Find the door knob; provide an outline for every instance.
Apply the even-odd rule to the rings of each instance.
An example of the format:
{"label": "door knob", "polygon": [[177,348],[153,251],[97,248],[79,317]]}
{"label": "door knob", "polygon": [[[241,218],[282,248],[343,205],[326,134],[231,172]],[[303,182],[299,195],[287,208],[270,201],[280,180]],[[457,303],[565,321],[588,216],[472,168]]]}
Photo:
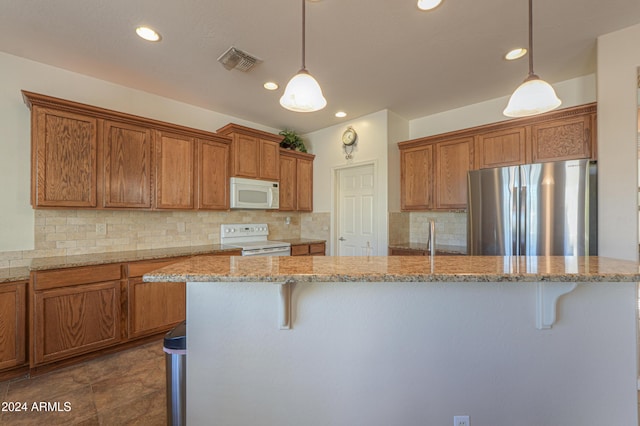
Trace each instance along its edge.
{"label": "door knob", "polygon": [[345,241],[347,240],[343,237],[341,237],[340,236],[339,241]]}

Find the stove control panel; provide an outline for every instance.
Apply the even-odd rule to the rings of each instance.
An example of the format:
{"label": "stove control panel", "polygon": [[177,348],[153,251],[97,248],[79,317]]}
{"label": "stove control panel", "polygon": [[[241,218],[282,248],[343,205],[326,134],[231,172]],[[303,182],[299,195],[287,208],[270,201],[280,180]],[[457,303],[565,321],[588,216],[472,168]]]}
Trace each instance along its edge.
{"label": "stove control panel", "polygon": [[221,239],[231,238],[238,237],[267,237],[269,232],[268,225],[263,223],[264,224],[222,224],[221,226],[220,233]]}

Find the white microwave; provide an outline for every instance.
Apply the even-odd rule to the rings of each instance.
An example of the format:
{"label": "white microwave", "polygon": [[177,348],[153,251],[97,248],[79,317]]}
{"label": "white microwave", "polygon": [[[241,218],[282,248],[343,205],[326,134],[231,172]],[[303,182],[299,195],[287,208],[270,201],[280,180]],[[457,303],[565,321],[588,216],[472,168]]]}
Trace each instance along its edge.
{"label": "white microwave", "polygon": [[230,207],[233,209],[279,209],[279,182],[232,177],[230,180]]}

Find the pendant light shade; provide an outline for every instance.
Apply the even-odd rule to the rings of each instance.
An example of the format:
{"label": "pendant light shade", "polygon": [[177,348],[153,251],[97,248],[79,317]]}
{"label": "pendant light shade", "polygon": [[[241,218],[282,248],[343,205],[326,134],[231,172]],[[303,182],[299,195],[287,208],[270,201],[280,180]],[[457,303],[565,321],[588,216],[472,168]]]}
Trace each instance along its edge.
{"label": "pendant light shade", "polygon": [[532,8],[532,0],[529,0],[529,75],[525,80],[514,92],[511,96],[507,106],[503,112],[504,115],[510,117],[525,117],[543,113],[555,109],[561,105],[561,101],[557,96],[552,86],[537,76],[533,70],[533,31]]}
{"label": "pendant light shade", "polygon": [[561,101],[557,96],[552,86],[534,74],[526,79],[514,92],[510,98],[508,104],[503,113],[506,117],[524,117],[539,114],[553,110],[561,105]]}
{"label": "pendant light shade", "polygon": [[280,99],[281,106],[289,110],[297,112],[312,112],[320,110],[326,106],[327,102],[318,83],[306,69],[305,64],[305,5],[306,0],[302,0],[302,66],[299,72],[288,82],[283,95]]}
{"label": "pendant light shade", "polygon": [[297,112],[311,112],[321,110],[326,106],[327,102],[317,81],[310,75],[306,69],[302,69],[288,82],[283,95],[280,99],[280,104],[285,108]]}

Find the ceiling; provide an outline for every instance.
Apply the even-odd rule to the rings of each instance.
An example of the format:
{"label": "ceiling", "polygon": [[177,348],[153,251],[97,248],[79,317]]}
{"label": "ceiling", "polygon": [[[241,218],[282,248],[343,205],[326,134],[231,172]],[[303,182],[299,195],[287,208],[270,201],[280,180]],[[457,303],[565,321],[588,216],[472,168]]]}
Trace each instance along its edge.
{"label": "ceiling", "polygon": [[[324,110],[312,113],[296,113],[281,108],[278,101],[287,82],[301,67],[301,0],[248,1],[244,0],[91,0],[0,0],[0,50],[5,52],[227,114],[277,129],[291,128],[303,134],[387,108],[408,120],[510,94],[528,74],[527,57],[509,63],[502,58],[508,49],[527,45],[527,0],[446,0],[432,12],[419,11],[414,0],[323,0],[307,2],[307,68],[319,82],[329,103]],[[534,69],[543,79],[553,83],[596,72],[596,37],[640,22],[640,0],[535,0],[534,5]],[[216,59],[231,45],[263,59],[252,71],[226,70]],[[134,28],[145,23],[163,34],[161,43],[148,43],[137,37]],[[281,84],[276,92],[266,91],[261,85],[269,79]],[[344,120],[333,116],[339,109],[349,113]]]}

